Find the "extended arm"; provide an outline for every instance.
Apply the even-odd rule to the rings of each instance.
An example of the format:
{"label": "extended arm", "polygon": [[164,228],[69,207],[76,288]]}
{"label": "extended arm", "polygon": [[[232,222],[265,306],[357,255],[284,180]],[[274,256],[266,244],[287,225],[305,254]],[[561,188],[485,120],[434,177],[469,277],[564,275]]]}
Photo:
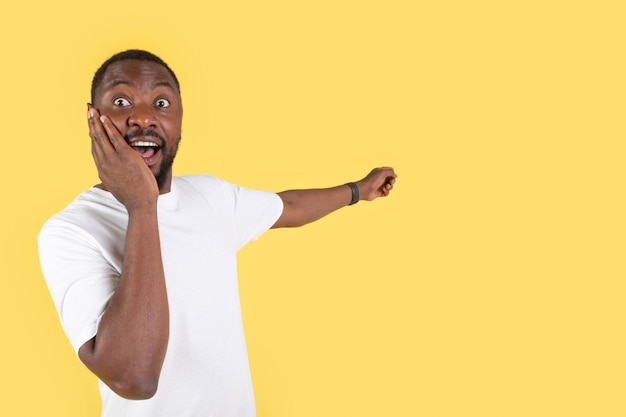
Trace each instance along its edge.
{"label": "extended arm", "polygon": [[[321,189],[290,190],[277,193],[283,201],[284,207],[282,215],[272,227],[276,228],[285,227],[295,227],[304,225],[319,219],[336,210],[349,204],[352,198],[352,192],[348,184],[334,187]],[[370,201],[383,196],[387,196],[393,187],[397,176],[392,168],[386,167],[374,169],[364,178],[356,183],[359,191],[360,200],[366,200]]]}
{"label": "extended arm", "polygon": [[83,363],[114,391],[121,396],[132,399],[150,398],[156,391],[169,337],[169,314],[157,219],[157,200],[159,192],[154,177],[146,165],[124,140],[108,118],[104,117],[100,121],[98,112],[90,107],[89,114],[89,124],[92,141],[92,152],[104,187],[126,206],[129,216],[122,272],[117,289],[109,302],[99,325],[97,335],[79,348],[79,356]]}

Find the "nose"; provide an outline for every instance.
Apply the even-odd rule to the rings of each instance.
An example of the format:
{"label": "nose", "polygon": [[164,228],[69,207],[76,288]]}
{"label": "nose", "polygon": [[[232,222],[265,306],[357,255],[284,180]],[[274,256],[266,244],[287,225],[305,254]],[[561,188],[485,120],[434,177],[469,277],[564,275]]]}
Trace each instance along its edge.
{"label": "nose", "polygon": [[156,114],[155,116],[154,109],[148,104],[136,103],[133,107],[129,115],[128,120],[128,126],[137,126],[143,129],[152,127],[156,127],[157,123]]}

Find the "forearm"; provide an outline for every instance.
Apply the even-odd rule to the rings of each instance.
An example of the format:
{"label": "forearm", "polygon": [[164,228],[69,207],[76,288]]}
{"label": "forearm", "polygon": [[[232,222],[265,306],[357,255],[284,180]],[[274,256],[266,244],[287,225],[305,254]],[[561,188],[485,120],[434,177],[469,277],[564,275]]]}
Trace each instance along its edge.
{"label": "forearm", "polygon": [[[315,221],[340,208],[350,204],[354,198],[351,187],[346,184],[334,187],[321,189],[291,190],[278,193],[284,204],[283,212],[272,228],[284,227],[297,227]],[[374,168],[366,177],[355,183],[358,191],[355,202],[361,200],[373,200],[379,197],[387,196],[393,187],[397,176],[392,168],[388,167]]]}
{"label": "forearm", "polygon": [[292,190],[284,191],[277,194],[283,199],[284,208],[284,214],[274,226],[274,228],[285,227],[297,227],[317,220],[350,203],[352,198],[352,193],[348,184],[334,187],[321,189]]}
{"label": "forearm", "polygon": [[161,256],[156,208],[130,212],[126,238],[122,274],[117,288],[108,305],[99,325],[97,336],[80,349],[79,354],[84,363],[104,382],[120,395],[129,398],[148,398],[155,393],[167,346],[169,333],[169,315],[166,288]]}

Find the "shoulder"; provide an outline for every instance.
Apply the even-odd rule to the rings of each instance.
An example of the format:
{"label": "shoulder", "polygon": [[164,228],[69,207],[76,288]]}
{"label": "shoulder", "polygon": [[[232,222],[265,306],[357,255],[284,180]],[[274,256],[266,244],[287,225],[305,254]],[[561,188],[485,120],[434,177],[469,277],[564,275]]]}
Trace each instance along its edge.
{"label": "shoulder", "polygon": [[69,233],[77,235],[91,235],[95,233],[100,229],[104,227],[110,229],[112,225],[124,225],[127,219],[127,213],[123,205],[116,200],[110,193],[96,188],[92,188],[83,192],[74,199],[69,205],[59,212],[55,214],[45,222],[40,232],[40,236],[51,235],[57,235],[61,233]]}
{"label": "shoulder", "polygon": [[233,194],[238,187],[236,185],[222,179],[208,174],[198,174],[196,175],[190,175],[175,177],[173,179],[173,186],[179,198],[204,196],[212,199],[218,197],[223,199]]}
{"label": "shoulder", "polygon": [[197,174],[195,175],[189,175],[173,177],[173,182],[174,186],[182,189],[198,187],[203,188],[213,188],[232,187],[236,187],[235,185],[228,182],[220,178],[207,174]]}
{"label": "shoulder", "polygon": [[230,207],[251,204],[267,204],[267,201],[279,200],[281,198],[275,193],[251,188],[234,184],[223,179],[211,175],[205,174],[203,175],[191,175],[176,177],[173,178],[173,184],[179,198],[192,197],[197,198],[199,194],[208,202],[212,205],[220,205],[226,207]]}

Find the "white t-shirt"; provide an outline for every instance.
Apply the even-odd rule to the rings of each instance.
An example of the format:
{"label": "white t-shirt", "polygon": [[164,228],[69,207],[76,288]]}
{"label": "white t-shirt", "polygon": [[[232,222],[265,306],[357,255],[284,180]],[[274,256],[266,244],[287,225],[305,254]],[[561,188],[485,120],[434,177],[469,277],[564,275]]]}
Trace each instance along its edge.
{"label": "white t-shirt", "polygon": [[[173,177],[171,192],[158,197],[158,220],[170,315],[169,341],[156,395],[148,400],[128,400],[121,398],[100,381],[104,417],[253,417],[256,413],[241,317],[236,269],[236,252],[249,241],[255,239],[275,223],[282,212],[282,201],[276,194],[239,187],[207,175]],[[117,285],[121,271],[128,217],[126,209],[110,193],[93,187],[82,194],[65,209],[46,222],[39,236],[39,247],[42,269],[65,331],[75,351],[96,334],[100,318]]]}

